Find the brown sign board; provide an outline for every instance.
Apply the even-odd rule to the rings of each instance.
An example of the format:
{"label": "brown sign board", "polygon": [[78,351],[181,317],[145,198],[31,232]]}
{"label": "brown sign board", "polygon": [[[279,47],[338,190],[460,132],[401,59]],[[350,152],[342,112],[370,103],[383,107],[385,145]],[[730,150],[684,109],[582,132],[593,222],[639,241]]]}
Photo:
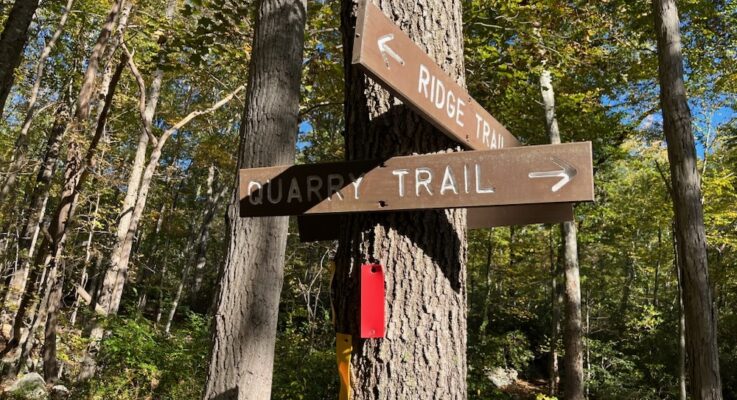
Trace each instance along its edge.
{"label": "brown sign board", "polygon": [[245,217],[332,214],[360,212],[380,212],[428,209],[461,208],[550,203],[568,203],[594,200],[591,142],[567,144],[521,147],[488,151],[476,151],[397,157],[381,161],[357,161],[323,164],[258,168],[240,170],[240,216]]}
{"label": "brown sign board", "polygon": [[[573,205],[569,203],[554,203],[550,204],[537,204],[471,208],[467,209],[467,229],[481,229],[506,226],[546,223],[556,223],[574,220]],[[311,242],[337,240],[339,236],[341,219],[341,214],[330,214],[326,215],[302,215],[297,218],[300,238],[301,242]]]}
{"label": "brown sign board", "polygon": [[[520,146],[518,140],[502,125],[482,107],[432,59],[377,7],[368,0],[360,0],[353,50],[352,62],[361,66],[365,72],[451,138],[473,150],[497,149]],[[569,221],[573,219],[573,205],[557,205],[543,206],[534,206],[479,209],[473,211],[474,220],[469,219],[469,225],[474,221],[481,221],[474,228],[541,223]]]}
{"label": "brown sign board", "polygon": [[517,139],[502,125],[482,107],[433,60],[377,7],[369,1],[361,0],[355,33],[352,62],[361,66],[374,79],[444,133],[456,141],[473,150],[485,150],[519,146]]}

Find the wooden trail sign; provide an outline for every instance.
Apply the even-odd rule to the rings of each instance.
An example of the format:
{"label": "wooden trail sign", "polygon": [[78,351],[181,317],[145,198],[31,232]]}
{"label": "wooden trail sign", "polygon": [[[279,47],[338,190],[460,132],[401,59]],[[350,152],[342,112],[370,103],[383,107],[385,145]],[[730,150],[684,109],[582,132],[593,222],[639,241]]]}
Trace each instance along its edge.
{"label": "wooden trail sign", "polygon": [[482,107],[414,42],[377,7],[367,0],[362,0],[359,7],[352,59],[352,63],[361,65],[368,74],[448,136],[472,150],[485,150],[519,146],[517,139],[502,125]]}
{"label": "wooden trail sign", "polygon": [[591,142],[569,144],[521,147],[492,151],[477,151],[400,157],[396,157],[383,161],[362,161],[248,169],[240,171],[240,216],[248,217],[331,214],[432,209],[482,207],[486,206],[594,201]]}
{"label": "wooden trail sign", "polygon": [[[519,141],[460,86],[448,74],[377,7],[368,0],[360,0],[352,59],[353,63],[361,66],[366,73],[448,136],[472,150],[497,149],[520,146]],[[573,220],[573,205],[555,205],[511,206],[500,209],[475,210],[469,213],[469,229],[536,223],[552,223]],[[316,224],[304,221],[299,224],[304,237],[321,235],[310,227]]]}

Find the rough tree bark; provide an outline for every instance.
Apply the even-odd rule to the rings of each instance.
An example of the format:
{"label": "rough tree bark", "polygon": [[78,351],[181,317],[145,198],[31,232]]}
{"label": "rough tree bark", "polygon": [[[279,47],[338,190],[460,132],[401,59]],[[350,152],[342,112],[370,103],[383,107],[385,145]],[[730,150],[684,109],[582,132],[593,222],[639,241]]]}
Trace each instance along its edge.
{"label": "rough tree bark", "polygon": [[[270,399],[279,297],[283,280],[284,258],[288,228],[288,217],[240,219],[237,190],[233,195],[227,214],[229,243],[226,261],[220,273],[212,335],[212,346],[208,373],[203,399],[210,400],[251,399],[266,400]],[[262,0],[258,3],[248,82],[248,89],[241,127],[238,155],[238,167],[243,168],[293,164],[295,156],[306,14],[306,0]]]}
{"label": "rough tree bark", "polygon": [[[350,364],[352,399],[465,399],[467,395],[466,337],[467,333],[466,253],[466,210],[435,210],[415,212],[350,215],[344,218],[335,260],[336,268],[331,292],[335,310],[336,333],[351,335],[353,349]],[[403,106],[350,62],[353,46],[357,7],[356,1],[344,0],[342,4],[342,30],[345,53],[346,93],[346,155],[349,160],[382,158],[390,156],[451,151],[459,146],[418,115]],[[402,0],[390,2],[382,1],[378,6],[392,19],[458,83],[464,85],[463,42],[461,0],[429,0],[417,1]],[[384,266],[386,297],[386,337],[381,340],[363,340],[359,338],[359,280],[361,263],[377,262]]]}
{"label": "rough tree bark", "polygon": [[[564,357],[565,380],[564,385],[564,400],[584,400],[583,337],[581,307],[581,294],[577,242],[577,229],[575,221],[561,223],[563,271],[565,276],[564,295],[565,318],[563,339],[565,352]],[[561,144],[560,132],[556,116],[555,103],[555,95],[550,71],[544,69],[540,78],[540,84],[545,112],[546,128],[552,144]]]}
{"label": "rough tree bark", "polygon": [[696,400],[711,400],[722,399],[722,389],[719,366],[716,316],[709,279],[703,207],[701,201],[700,177],[698,172],[691,113],[687,102],[678,11],[675,0],[652,0],[658,47],[660,94],[664,130],[670,167],[672,192],[675,214],[679,262],[683,273],[683,301],[684,305],[691,391]]}
{"label": "rough tree bark", "polygon": [[39,4],[39,0],[16,0],[5,23],[0,39],[0,117],[2,117],[4,111],[4,107],[14,82],[14,72],[20,63],[28,37],[28,29]]}
{"label": "rough tree bark", "polygon": [[44,47],[37,62],[35,72],[34,83],[28,101],[25,118],[16,142],[10,165],[1,188],[0,189],[0,203],[12,191],[17,180],[18,174],[27,161],[27,155],[29,138],[28,137],[31,125],[38,109],[37,102],[45,70],[46,62],[60,37],[63,32],[75,0],[68,0],[55,31]]}

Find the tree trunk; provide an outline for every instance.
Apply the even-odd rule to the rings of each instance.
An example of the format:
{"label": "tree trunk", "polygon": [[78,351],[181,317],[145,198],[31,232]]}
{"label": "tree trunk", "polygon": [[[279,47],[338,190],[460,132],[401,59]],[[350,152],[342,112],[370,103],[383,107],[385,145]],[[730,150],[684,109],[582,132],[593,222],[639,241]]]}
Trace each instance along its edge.
{"label": "tree trunk", "polygon": [[687,345],[690,369],[690,380],[693,397],[698,400],[722,399],[722,392],[717,341],[717,325],[708,273],[706,241],[699,175],[692,126],[692,119],[686,96],[678,11],[674,0],[652,0],[658,46],[659,74],[661,92],[660,97],[663,116],[663,126],[667,145],[671,176],[671,182],[675,214],[679,261],[683,272],[683,297],[685,316]]}
{"label": "tree trunk", "polygon": [[[432,211],[349,215],[343,219],[332,288],[336,333],[351,336],[353,349],[349,368],[351,399],[465,399],[467,395],[467,374],[466,355],[467,323],[466,262],[466,210],[434,210]],[[353,1],[343,0],[342,5],[342,26],[346,73],[346,155],[349,160],[372,159],[416,153],[446,152],[459,146],[418,115],[399,103],[351,63],[357,7]],[[462,18],[461,1],[430,0],[421,2],[403,0],[391,2],[381,2],[380,7],[388,17],[401,21],[402,29],[440,65],[442,69],[460,84],[464,85]],[[377,340],[361,340],[359,334],[360,266],[368,262],[377,262],[383,266],[385,277],[386,338]]]}
{"label": "tree trunk", "polygon": [[110,37],[112,33],[117,18],[126,0],[115,0],[107,17],[103,25],[97,40],[88,59],[87,68],[85,73],[77,102],[77,108],[75,114],[75,120],[82,122],[86,120],[89,116],[91,103],[95,87],[97,73]]}
{"label": "tree trunk", "polygon": [[5,23],[0,39],[0,117],[2,117],[6,101],[13,85],[15,70],[20,63],[28,37],[28,29],[39,4],[39,0],[16,0]]}
{"label": "tree trunk", "polygon": [[551,396],[556,396],[559,389],[558,343],[560,338],[560,324],[561,310],[563,302],[563,294],[560,283],[562,273],[561,268],[561,255],[555,256],[555,241],[552,228],[550,231],[550,243],[549,254],[551,285],[551,321],[550,356],[548,369],[550,382],[549,380],[548,394]]}
{"label": "tree trunk", "polygon": [[[584,400],[583,342],[582,334],[581,295],[577,243],[577,230],[575,221],[561,223],[563,270],[565,276],[564,297],[565,304],[564,345],[565,350],[564,359],[565,378],[564,385],[564,400]],[[540,82],[546,121],[546,128],[552,144],[561,144],[560,133],[555,111],[555,95],[550,71],[544,70],[541,75]]]}
{"label": "tree trunk", "polygon": [[9,168],[4,181],[0,190],[0,203],[13,190],[19,173],[27,161],[28,141],[28,137],[31,125],[37,111],[38,111],[37,102],[38,97],[45,70],[46,62],[55,46],[63,31],[71,11],[74,0],[68,0],[56,29],[49,41],[44,47],[37,61],[33,86],[29,97],[25,119],[15,145],[14,151]]}
{"label": "tree trunk", "polygon": [[[97,222],[101,196],[98,192],[95,203],[93,208],[91,205],[90,213],[91,217],[88,235],[85,246],[85,257],[78,286],[81,288],[85,288],[88,281],[89,276],[88,272],[92,257],[92,243]],[[73,308],[69,321],[70,325],[74,326],[76,322],[78,310],[81,298],[80,297],[79,291],[77,291]]]}
{"label": "tree trunk", "polygon": [[[158,260],[157,252],[159,247],[160,235],[163,226],[164,216],[166,212],[166,203],[163,201],[159,210],[154,232],[154,241],[149,256],[149,262]],[[148,295],[149,285],[147,281],[150,279],[152,268],[148,267],[141,272],[138,284],[142,287],[138,302],[138,309],[142,312],[146,309],[148,301]]]}
{"label": "tree trunk", "polygon": [[683,272],[679,260],[677,240],[674,222],[672,235],[674,255],[674,264],[678,287],[677,293],[678,299],[677,298],[679,321],[678,331],[679,335],[678,362],[679,394],[678,400],[687,400],[686,369],[686,343],[685,318],[683,300]]}
{"label": "tree trunk", "polygon": [[[191,271],[193,267],[196,274],[201,272],[206,263],[206,258],[207,244],[209,237],[209,230],[219,203],[220,198],[227,192],[223,191],[215,194],[214,188],[215,180],[215,169],[212,165],[208,170],[207,189],[207,199],[205,204],[202,208],[203,212],[202,220],[192,247],[191,246],[192,255],[189,261],[183,270],[181,279],[179,285],[171,306],[165,327],[165,332],[168,334],[178,306],[181,299],[184,287],[189,279]],[[198,290],[195,283],[194,291]]]}
{"label": "tree trunk", "polygon": [[[158,105],[164,73],[159,64],[158,68],[154,71],[149,93],[142,95],[146,96],[145,108],[142,116],[143,122],[137,147],[128,182],[126,195],[119,215],[115,246],[111,255],[110,264],[110,269],[121,269],[123,264],[127,266],[132,246],[132,241],[135,234],[129,235],[132,220],[139,194],[142,178],[146,164],[146,155],[149,142],[149,133],[146,127],[151,126]],[[167,5],[166,16],[168,20],[172,20],[176,11],[176,1],[169,1]]]}
{"label": "tree trunk", "polygon": [[[227,215],[229,243],[225,264],[220,274],[209,366],[203,400],[253,399],[266,400],[270,398],[279,299],[283,280],[284,258],[288,228],[288,218],[280,217],[242,219],[239,215],[238,191],[234,191]],[[262,0],[258,3],[246,99],[241,128],[238,155],[238,167],[243,168],[293,164],[295,156],[306,14],[306,0]]]}
{"label": "tree trunk", "polygon": [[5,309],[14,310],[19,310],[19,305],[26,286],[35,248],[35,241],[45,213],[45,204],[48,198],[51,185],[56,169],[62,138],[66,130],[69,119],[69,114],[67,102],[63,100],[57,111],[55,119],[48,138],[44,158],[36,180],[36,184],[31,196],[26,214],[27,220],[19,237],[19,245],[22,250],[18,268],[11,279],[5,303]]}
{"label": "tree trunk", "polygon": [[[83,159],[79,143],[70,143],[61,200],[51,224],[50,231],[51,242],[50,246],[51,262],[49,271],[51,292],[47,307],[47,316],[43,354],[44,370],[44,376],[47,382],[54,382],[58,377],[58,361],[56,355],[56,328],[61,301],[64,272],[64,263],[62,259],[63,249],[67,236],[69,226],[73,219],[77,204],[80,191],[94,165],[97,148],[105,129],[105,124],[119,80],[126,65],[127,57],[123,56],[112,77],[94,135]],[[74,123],[79,124],[80,120]]]}

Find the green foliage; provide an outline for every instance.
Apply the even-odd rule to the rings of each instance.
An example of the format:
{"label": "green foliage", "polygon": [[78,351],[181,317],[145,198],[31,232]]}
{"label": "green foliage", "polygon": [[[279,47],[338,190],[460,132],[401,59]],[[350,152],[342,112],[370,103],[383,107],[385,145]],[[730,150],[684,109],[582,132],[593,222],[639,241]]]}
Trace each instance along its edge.
{"label": "green foliage", "polygon": [[115,318],[109,322],[110,335],[103,342],[98,361],[101,371],[89,384],[75,389],[74,396],[81,399],[114,399],[127,400],[156,398],[164,400],[195,399],[200,397],[207,369],[207,360],[210,338],[207,320],[195,314],[189,314],[185,323],[173,331],[171,336],[166,335],[141,315],[134,314],[123,318]]}

